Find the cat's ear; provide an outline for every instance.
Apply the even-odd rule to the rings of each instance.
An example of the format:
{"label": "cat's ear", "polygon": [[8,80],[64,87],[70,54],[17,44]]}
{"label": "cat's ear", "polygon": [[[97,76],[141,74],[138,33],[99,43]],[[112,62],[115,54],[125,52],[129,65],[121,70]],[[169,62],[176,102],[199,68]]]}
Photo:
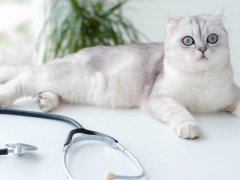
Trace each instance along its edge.
{"label": "cat's ear", "polygon": [[181,17],[173,16],[168,16],[167,19],[167,33],[172,33],[173,32],[180,21],[181,19]]}
{"label": "cat's ear", "polygon": [[220,20],[222,20],[224,15],[224,9],[221,9],[217,11],[213,14],[214,17]]}

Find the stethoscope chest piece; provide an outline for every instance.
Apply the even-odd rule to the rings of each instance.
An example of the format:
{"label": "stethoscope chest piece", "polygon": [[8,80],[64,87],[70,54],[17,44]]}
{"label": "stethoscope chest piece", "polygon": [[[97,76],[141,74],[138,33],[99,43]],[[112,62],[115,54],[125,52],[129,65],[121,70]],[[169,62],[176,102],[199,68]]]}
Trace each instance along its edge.
{"label": "stethoscope chest piece", "polygon": [[9,155],[9,153],[12,153],[14,155],[20,155],[31,152],[31,151],[35,151],[39,149],[38,148],[32,145],[25,144],[21,143],[15,143],[11,144],[6,144],[7,150]]}

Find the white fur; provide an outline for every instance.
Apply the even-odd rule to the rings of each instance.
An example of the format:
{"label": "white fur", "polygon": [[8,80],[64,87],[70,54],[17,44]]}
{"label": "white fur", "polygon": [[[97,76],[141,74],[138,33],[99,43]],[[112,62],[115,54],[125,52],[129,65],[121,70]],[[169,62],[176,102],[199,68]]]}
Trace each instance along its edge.
{"label": "white fur", "polygon": [[[0,105],[5,106],[11,105],[15,100],[23,96],[38,96],[38,101],[39,105],[43,111],[50,111],[56,108],[61,100],[72,103],[88,104],[100,106],[115,107],[142,107],[149,112],[153,118],[160,120],[169,125],[178,136],[191,139],[200,136],[199,128],[194,118],[190,112],[195,112],[200,113],[222,111],[231,111],[240,118],[239,88],[233,82],[233,75],[229,57],[228,39],[226,31],[221,22],[222,12],[213,15],[209,15],[182,17],[169,17],[167,27],[167,32],[164,47],[162,43],[156,44],[152,43],[144,44],[127,45],[111,47],[100,46],[84,49],[74,54],[65,57],[43,66],[37,67],[32,67],[30,71],[25,72],[21,74],[1,87],[0,92]],[[185,47],[180,40],[185,36],[192,36],[196,43],[190,47]],[[206,42],[207,36],[212,33],[219,35],[219,41],[215,44],[210,44]],[[207,49],[204,53],[205,59],[202,58],[202,53],[197,48],[206,47]]]}
{"label": "white fur", "polygon": [[[5,106],[10,104],[17,98],[24,96],[35,96],[43,92],[52,92],[56,94],[64,101],[72,103],[90,104],[99,106],[116,107],[135,107],[140,106],[150,93],[156,77],[162,65],[163,51],[163,44],[159,43],[160,44],[141,44],[110,47],[99,46],[82,50],[77,53],[70,55],[43,66],[39,67],[34,67],[30,70],[21,74],[11,81],[7,82],[2,88],[0,92],[0,104]],[[7,92],[8,89],[12,89],[16,92],[11,91]],[[6,92],[2,90],[6,88]]]}
{"label": "white fur", "polygon": [[33,66],[29,65],[1,65],[0,68],[0,83],[5,83],[11,80],[12,79],[13,79],[19,74],[25,71],[28,71]]}
{"label": "white fur", "polygon": [[[204,113],[207,112],[226,111],[236,107],[234,104],[238,99],[239,95],[239,89],[233,82],[233,74],[229,56],[227,33],[222,24],[221,17],[221,13],[217,13],[213,15],[207,15],[187,17],[169,17],[165,45],[164,72],[155,83],[154,87],[146,107],[153,117],[163,121],[170,125],[173,129],[180,137],[189,138],[196,138],[199,134],[199,130],[193,117],[188,112]],[[190,36],[194,38],[195,42],[192,46],[186,47],[180,40],[186,36]],[[208,35],[213,33],[217,34],[219,38],[218,42],[215,44],[210,44],[206,42]],[[197,48],[206,47],[207,49],[204,53],[206,59],[202,59],[202,53]],[[234,114],[238,114],[236,109]]]}

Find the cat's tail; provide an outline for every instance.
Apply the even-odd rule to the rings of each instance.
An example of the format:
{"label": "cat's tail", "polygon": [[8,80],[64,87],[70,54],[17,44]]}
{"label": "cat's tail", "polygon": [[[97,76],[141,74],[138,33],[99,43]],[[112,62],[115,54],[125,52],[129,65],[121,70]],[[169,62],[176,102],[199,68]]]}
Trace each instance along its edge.
{"label": "cat's tail", "polygon": [[26,96],[31,96],[35,95],[37,90],[36,83],[37,82],[33,81],[34,77],[33,78],[34,74],[30,71],[28,71],[22,73],[15,78],[0,86],[0,107],[7,107],[13,104],[14,101],[19,98]]}
{"label": "cat's tail", "polygon": [[33,65],[13,65],[3,64],[5,65],[0,65],[0,84],[3,84],[9,81],[14,79],[15,78],[20,74],[29,70],[35,66]]}

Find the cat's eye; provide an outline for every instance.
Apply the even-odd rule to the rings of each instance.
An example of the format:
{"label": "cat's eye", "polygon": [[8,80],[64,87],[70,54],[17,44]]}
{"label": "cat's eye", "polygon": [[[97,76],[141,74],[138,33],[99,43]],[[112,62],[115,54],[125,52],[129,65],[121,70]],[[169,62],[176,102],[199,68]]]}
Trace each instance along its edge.
{"label": "cat's eye", "polygon": [[207,38],[207,43],[213,44],[217,43],[218,39],[218,36],[215,34],[210,34]]}
{"label": "cat's eye", "polygon": [[190,46],[194,44],[195,43],[193,38],[190,36],[186,36],[182,39],[182,43],[186,46]]}

